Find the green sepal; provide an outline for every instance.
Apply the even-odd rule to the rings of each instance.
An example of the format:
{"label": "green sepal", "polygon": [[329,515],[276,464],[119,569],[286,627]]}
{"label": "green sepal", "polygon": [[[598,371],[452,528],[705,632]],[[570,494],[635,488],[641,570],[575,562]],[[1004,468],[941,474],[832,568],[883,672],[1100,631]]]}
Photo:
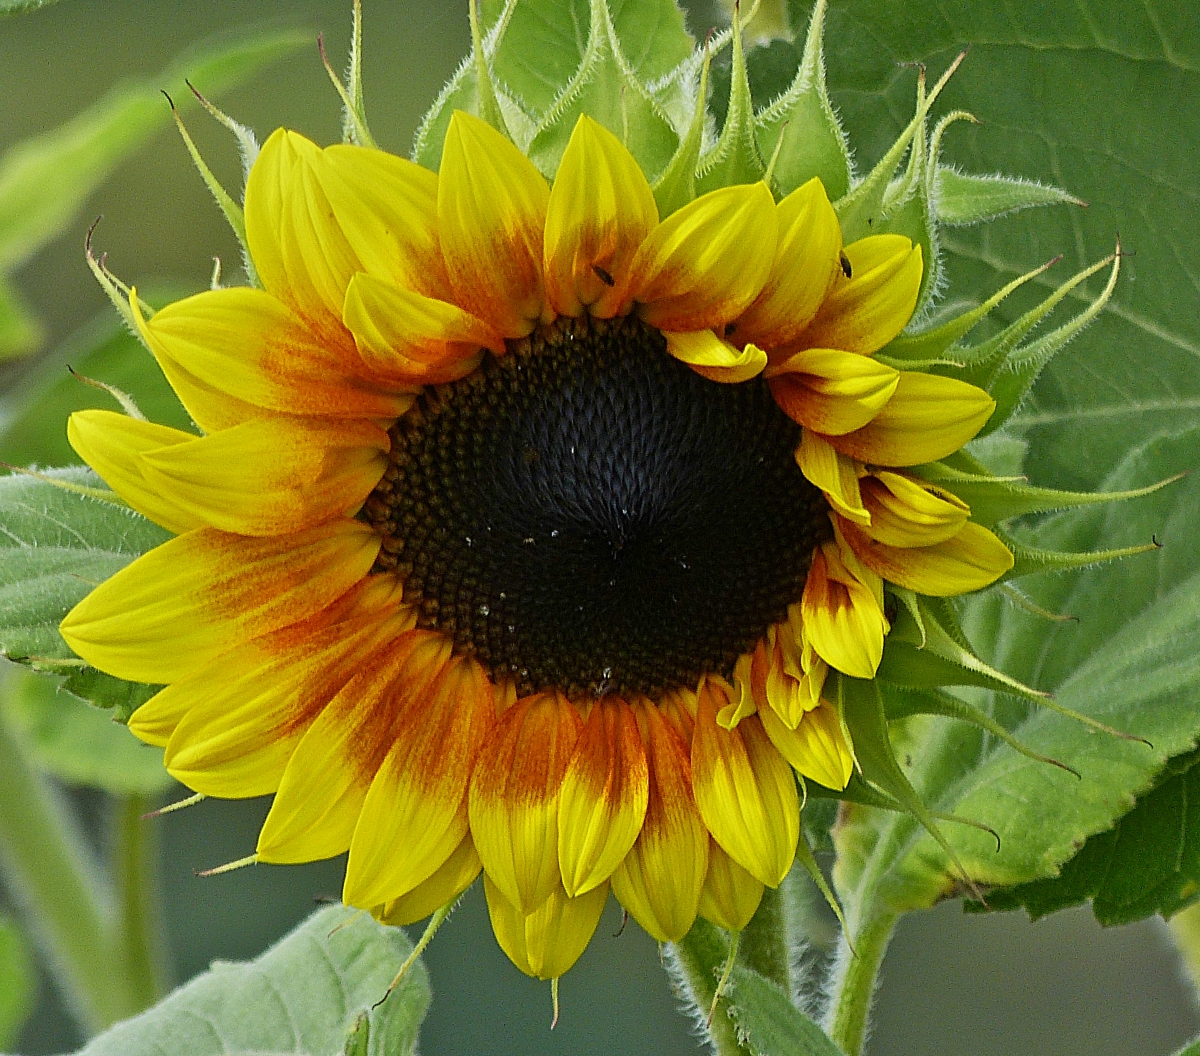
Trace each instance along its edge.
{"label": "green sepal", "polygon": [[[417,131],[412,152],[412,160],[436,172],[440,165],[444,138],[453,112],[458,109],[480,117],[480,95],[478,79],[478,64],[474,52],[465,58],[424,117]],[[482,38],[483,55],[490,68],[494,64],[496,55],[519,0],[506,0],[502,9]],[[519,129],[524,126],[532,127],[532,120],[526,117],[524,121],[520,120],[521,107],[516,101],[507,97],[502,89],[493,84],[493,92],[506,117],[515,142],[522,145]]]}
{"label": "green sepal", "polygon": [[995,372],[988,390],[997,403],[996,409],[978,435],[986,436],[1007,422],[1016,410],[1047,363],[1080,332],[1095,319],[1109,301],[1116,285],[1120,267],[1121,255],[1119,245],[1117,251],[1111,259],[1112,267],[1108,281],[1099,295],[1081,312],[1066,323],[1034,342],[1009,353],[1000,369]]}
{"label": "green sepal", "polygon": [[963,59],[961,53],[925,97],[913,118],[884,156],[868,174],[845,195],[833,203],[841,224],[844,241],[850,243],[873,233],[885,216],[885,199],[893,177],[905,153],[923,128],[927,112]]}
{"label": "green sepal", "polygon": [[1029,484],[1022,478],[1001,478],[964,472],[943,463],[932,463],[912,468],[913,474],[956,495],[971,507],[971,520],[988,527],[1008,519],[1026,514],[1087,506],[1144,497],[1181,478],[1177,475],[1139,489],[1109,492],[1077,492],[1037,487]]}
{"label": "green sepal", "polygon": [[1030,280],[1048,269],[1060,258],[1051,261],[1013,280],[980,305],[924,331],[898,336],[874,357],[899,369],[921,369],[925,366],[944,362],[959,363],[953,349],[972,329],[1010,294]]}
{"label": "green sepal", "polygon": [[726,186],[754,183],[762,179],[765,168],[756,140],[753,105],[747,72],[740,11],[735,10],[733,20],[732,65],[729,102],[722,132],[713,150],[700,160],[696,178],[696,191],[700,194]]}
{"label": "green sepal", "polygon": [[897,760],[890,741],[880,686],[876,680],[862,680],[839,675],[836,681],[837,700],[853,743],[855,756],[865,780],[877,786],[897,801],[924,828],[943,850],[964,882],[973,886],[955,851],[942,833],[936,820],[906,776]]}
{"label": "green sepal", "polygon": [[1027,575],[1074,570],[1135,556],[1160,549],[1160,544],[1154,541],[1146,544],[1101,550],[1079,552],[1055,551],[1032,547],[993,527],[995,533],[1014,555],[1014,567],[1003,576],[1001,582],[1019,578]]}
{"label": "green sepal", "polygon": [[935,172],[938,219],[949,226],[963,226],[986,222],[1006,214],[1033,207],[1068,204],[1083,207],[1086,203],[1060,188],[1028,180],[999,175],[977,175],[961,173],[955,168],[939,166]]}
{"label": "green sepal", "polygon": [[469,21],[472,40],[471,58],[474,64],[477,111],[478,116],[503,135],[511,138],[508,127],[501,109],[483,43],[477,0],[468,0],[469,10]]}
{"label": "green sepal", "polygon": [[[378,147],[367,123],[362,89],[361,70],[362,42],[362,21],[361,0],[354,0],[352,29],[349,60],[345,83],[333,68],[325,51],[323,38],[319,38],[321,57],[327,73],[343,105],[343,142],[373,148]],[[472,2],[472,16],[474,16],[474,6]]]}
{"label": "green sepal", "polygon": [[839,199],[849,192],[852,176],[852,164],[846,138],[830,103],[826,87],[823,51],[823,33],[827,0],[817,0],[812,13],[800,66],[789,89],[759,114],[755,122],[761,156],[772,157],[778,153],[773,170],[774,186],[783,197],[815,176],[820,178],[831,201]]}
{"label": "green sepal", "polygon": [[1062,762],[1034,751],[1023,744],[999,722],[986,712],[954,695],[939,689],[921,689],[897,686],[883,686],[885,709],[889,721],[906,718],[915,715],[930,715],[960,720],[976,726],[1002,740],[1016,751],[1030,759],[1057,767],[1079,777],[1078,771]]}
{"label": "green sepal", "polygon": [[[991,393],[997,382],[997,378],[1011,358],[1021,362],[1028,358],[1038,341],[1022,350],[1017,348],[1024,339],[1064,298],[1089,277],[1110,264],[1117,264],[1116,256],[1105,259],[1082,270],[1060,285],[1040,303],[983,343],[960,350],[957,357],[962,366],[952,374]],[[981,431],[981,436],[1004,424],[995,420],[1000,411],[999,399],[997,411]],[[1059,339],[1054,351],[1079,330],[1081,325],[1068,335]],[[1040,340],[1055,339],[1065,327]],[[1100,304],[1091,315],[1099,311]]]}
{"label": "green sepal", "polygon": [[993,668],[977,656],[964,636],[951,606],[940,599],[917,596],[922,625],[919,629],[915,620],[905,611],[898,612],[886,642],[883,657],[877,673],[879,679],[902,686],[925,689],[956,685],[971,686],[995,690],[1038,702],[1044,702],[1048,695],[1031,688]]}
{"label": "green sepal", "polygon": [[695,176],[703,143],[707,117],[706,99],[710,62],[710,53],[708,47],[704,51],[692,119],[670,163],[652,187],[660,218],[664,219],[696,198]]}
{"label": "green sepal", "polygon": [[940,284],[940,251],[937,233],[937,223],[927,173],[931,160],[928,153],[925,131],[926,100],[925,71],[922,66],[918,75],[917,114],[922,116],[917,130],[910,144],[907,164],[903,175],[889,183],[885,191],[881,216],[872,229],[874,233],[887,233],[903,235],[921,248],[923,273],[913,317],[920,318]]}
{"label": "green sepal", "polygon": [[580,115],[585,113],[606,127],[624,143],[649,179],[653,180],[668,167],[679,145],[679,137],[670,121],[657,105],[627,60],[609,14],[606,0],[590,0],[590,30],[586,50],[579,68],[551,107],[537,124],[528,149],[529,157],[548,178],[553,177]]}
{"label": "green sepal", "polygon": [[849,934],[849,929],[841,906],[818,864],[805,835],[802,830],[796,849],[796,860],[807,873],[838,920],[845,934]]}
{"label": "green sepal", "polygon": [[[206,162],[187,129],[173,101],[167,96],[178,131],[199,174],[220,209],[236,238],[242,253],[243,263],[250,286],[260,285],[248,246],[243,209],[225,189]],[[138,328],[134,326],[135,333]]]}

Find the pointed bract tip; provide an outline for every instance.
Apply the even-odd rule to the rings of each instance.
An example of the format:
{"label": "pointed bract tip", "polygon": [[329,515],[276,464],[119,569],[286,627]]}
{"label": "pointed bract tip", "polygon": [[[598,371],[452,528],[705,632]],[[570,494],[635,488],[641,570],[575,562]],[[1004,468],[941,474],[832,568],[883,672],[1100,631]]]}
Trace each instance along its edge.
{"label": "pointed bract tip", "polygon": [[551,980],[552,1011],[552,1019],[550,1025],[550,1030],[553,1031],[556,1027],[559,1021],[560,1015],[559,990],[559,978],[556,977]]}
{"label": "pointed bract tip", "polygon": [[243,858],[208,870],[194,872],[196,876],[204,878],[224,874],[254,864],[258,863],[258,857],[256,853]]}

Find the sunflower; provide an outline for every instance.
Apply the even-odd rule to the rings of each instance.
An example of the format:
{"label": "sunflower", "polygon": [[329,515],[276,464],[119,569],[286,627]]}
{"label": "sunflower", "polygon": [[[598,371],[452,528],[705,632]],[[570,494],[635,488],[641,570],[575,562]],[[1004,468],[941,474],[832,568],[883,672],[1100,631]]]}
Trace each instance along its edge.
{"label": "sunflower", "polygon": [[981,588],[1012,567],[1012,556],[959,499],[905,470],[953,454],[985,424],[995,404],[983,390],[954,379],[894,369],[872,357],[910,322],[923,274],[921,248],[894,234],[843,244],[837,217],[817,178],[776,202],[766,182],[720,187],[661,218],[646,177],[622,143],[593,119],[580,117],[551,186],[509,138],[461,111],[450,120],[438,174],[376,149],[345,144],[322,149],[293,131],[277,130],[252,166],[245,193],[245,237],[261,288],[214,288],[149,315],[134,293],[129,302],[141,334],[203,436],[100,410],[75,413],[68,429],[74,449],[134,508],[177,535],[94,590],[62,623],[62,634],[85,661],[122,678],[166,685],[129,723],[138,738],[164,748],[168,771],[197,792],[223,797],[275,796],[254,856],[259,862],[294,863],[348,853],[343,899],[389,923],[409,924],[452,902],[482,872],[495,936],[519,969],[545,979],[563,975],[586,947],[610,891],[655,939],[679,940],[698,916],[739,930],[792,866],[800,830],[800,779],[843,790],[856,761],[839,708],[822,694],[828,671],[872,678],[889,628],[884,586],[941,597]]}

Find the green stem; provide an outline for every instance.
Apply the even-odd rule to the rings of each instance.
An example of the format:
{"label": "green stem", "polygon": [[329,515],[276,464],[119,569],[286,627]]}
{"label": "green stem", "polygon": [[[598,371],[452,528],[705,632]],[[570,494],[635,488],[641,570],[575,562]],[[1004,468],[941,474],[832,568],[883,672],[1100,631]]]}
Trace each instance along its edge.
{"label": "green stem", "polygon": [[1200,904],[1196,904],[1176,915],[1169,920],[1169,929],[1180,957],[1196,992],[1200,997]]}
{"label": "green stem", "polygon": [[[669,947],[674,967],[685,996],[692,1003],[695,1014],[702,1023],[706,1020],[712,1007],[720,972],[728,957],[729,945],[724,933],[718,927],[699,917],[685,937]],[[718,1056],[748,1056],[748,1051],[739,1044],[735,1026],[729,1016],[727,1003],[723,997],[717,1004],[708,1027],[708,1034]]]}
{"label": "green stem", "polygon": [[151,805],[144,795],[132,794],[117,798],[114,804],[113,864],[119,899],[120,920],[117,935],[127,983],[126,991],[131,1012],[148,1008],[159,1000],[167,990],[164,965],[165,957],[159,938],[162,933],[156,869],[158,844],[156,827],[142,818]]}
{"label": "green stem", "polygon": [[870,1011],[880,967],[898,918],[897,914],[882,914],[873,918],[857,933],[852,953],[844,937],[840,940],[830,988],[831,1000],[827,1015],[826,1029],[833,1041],[849,1056],[861,1056],[865,1042]]}
{"label": "green stem", "polygon": [[114,969],[110,953],[111,913],[103,878],[72,813],[46,778],[31,766],[8,724],[0,716],[0,859],[9,889],[24,910],[47,955],[49,965],[61,987],[67,1003],[82,1028],[88,1035],[120,1018],[124,1010],[123,987],[114,985]]}

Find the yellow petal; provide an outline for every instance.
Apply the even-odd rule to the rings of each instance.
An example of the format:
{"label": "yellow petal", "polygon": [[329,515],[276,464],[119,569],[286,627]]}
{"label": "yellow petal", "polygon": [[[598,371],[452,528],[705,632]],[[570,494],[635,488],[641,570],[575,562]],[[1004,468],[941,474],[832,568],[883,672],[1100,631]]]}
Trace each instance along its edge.
{"label": "yellow petal", "polygon": [[510,902],[526,913],[538,908],[561,884],[558,847],[559,792],[583,723],[577,709],[561,695],[550,693],[524,698],[505,711],[477,760],[469,790],[469,819],[473,839],[489,876]]}
{"label": "yellow petal", "polygon": [[767,369],[771,390],[776,402],[791,418],[815,432],[830,435],[840,435],[860,428],[869,422],[891,398],[899,382],[899,371],[868,357],[833,349],[806,349]]}
{"label": "yellow petal", "polygon": [[799,833],[799,799],[792,771],[769,741],[757,716],[746,717],[734,730],[725,730],[716,724],[716,710],[728,700],[729,691],[710,677],[701,687],[692,746],[693,785],[697,806],[707,828],[730,856],[764,884],[777,887],[791,866]]}
{"label": "yellow petal", "polygon": [[479,365],[484,347],[503,354],[505,344],[491,328],[456,306],[409,291],[388,282],[360,273],[350,281],[344,308],[344,323],[354,336],[360,355],[371,370],[402,385],[442,385],[466,376]]}
{"label": "yellow petal", "polygon": [[696,808],[692,791],[689,752],[681,737],[653,704],[646,702],[637,712],[649,766],[649,795],[644,824],[635,844],[612,875],[614,895],[646,931],[658,941],[676,941],[689,931],[695,918],[708,865],[709,836]]}
{"label": "yellow petal", "polygon": [[187,679],[170,685],[134,714],[129,727],[143,739],[147,724],[153,729],[161,725],[163,716],[179,710],[180,716],[167,742],[164,763],[172,776],[197,792],[230,799],[275,793],[294,748],[316,716],[354,674],[357,667],[396,634],[411,626],[413,615],[394,606],[390,613],[352,611],[347,619],[325,612],[305,622],[237,647]]}
{"label": "yellow petal", "polygon": [[366,576],[379,549],[379,538],[367,526],[351,520],[341,520],[291,535],[260,539],[235,536],[202,527],[148,552],[96,588],[67,615],[59,629],[74,651],[95,667],[133,681],[164,683],[184,679],[239,643],[301,621],[326,607]]}
{"label": "yellow petal", "polygon": [[863,504],[859,484],[859,465],[852,459],[840,454],[825,438],[805,428],[802,433],[801,443],[795,453],[797,464],[806,478],[823,492],[831,505],[840,515],[859,524],[868,524],[871,516]]}
{"label": "yellow petal", "polygon": [[956,496],[935,486],[887,470],[875,470],[860,482],[864,503],[871,515],[871,521],[866,533],[873,539],[893,547],[922,547],[944,542],[957,534],[968,520],[970,507]]}
{"label": "yellow petal", "polygon": [[519,338],[529,333],[545,313],[542,271],[543,231],[550,188],[540,173],[512,142],[480,119],[455,110],[446,134],[438,180],[437,217],[443,255],[455,302],[506,338]]}
{"label": "yellow petal", "polygon": [[[146,322],[138,315],[141,333],[194,419],[207,430],[224,428],[263,413],[237,411],[247,405],[293,415],[388,418],[400,415],[412,404],[413,394],[384,388],[364,379],[365,366],[349,334],[343,328],[337,341],[327,343],[319,339],[294,312],[266,292],[242,287],[203,292],[167,306]],[[177,385],[180,378],[198,383]]]}
{"label": "yellow petal", "polygon": [[844,526],[845,537],[863,564],[890,582],[928,596],[954,596],[988,586],[1013,567],[1014,556],[995,535],[984,527],[968,521],[953,537],[937,544],[915,548],[892,547],[874,540],[853,525]]}
{"label": "yellow petal", "polygon": [[708,867],[699,905],[699,915],[719,926],[731,931],[740,931],[745,928],[759,906],[764,890],[764,884],[747,871],[725,852],[715,840],[711,840]]}
{"label": "yellow petal", "polygon": [[436,176],[412,163],[377,150],[354,146],[340,146],[323,150],[298,133],[279,129],[266,141],[247,179],[245,213],[248,246],[264,288],[299,312],[323,336],[339,328],[345,290],[354,273],[365,271],[430,293],[442,286],[435,228]]}
{"label": "yellow petal", "polygon": [[814,177],[782,200],[777,207],[779,237],[773,266],[766,282],[755,301],[737,321],[736,331],[739,341],[752,341],[767,349],[775,349],[797,339],[816,314],[836,274],[840,274],[841,230],[820,178]]}
{"label": "yellow petal", "polygon": [[802,776],[839,791],[845,788],[853,770],[853,755],[845,739],[836,708],[828,702],[822,702],[818,707],[806,713],[794,729],[789,729],[770,709],[762,714],[763,728],[778,751]]}
{"label": "yellow petal", "polygon": [[658,223],[658,211],[650,186],[635,159],[614,135],[587,115],[580,115],[557,172],[547,205],[544,253],[546,292],[551,307],[561,315],[579,316],[586,307],[595,318],[611,318],[627,311],[630,304],[631,262],[641,244]]}
{"label": "yellow petal", "polygon": [[111,488],[135,510],[176,534],[182,534],[204,523],[194,513],[182,507],[170,491],[162,492],[146,479],[138,456],[147,451],[195,441],[195,435],[106,410],[84,410],[73,413],[68,420],[67,435],[72,448],[90,465]]}
{"label": "yellow petal", "polygon": [[958,450],[977,433],[989,419],[997,404],[984,390],[960,380],[922,373],[902,371],[894,395],[867,426],[832,441],[839,450],[863,462],[891,466],[910,466],[938,460]]}
{"label": "yellow petal", "polygon": [[576,898],[569,898],[561,887],[557,888],[536,911],[526,915],[509,902],[485,872],[485,891],[492,927],[500,946],[518,968],[526,974],[541,979],[555,979],[566,973],[582,954],[595,931],[607,899],[609,885],[605,883]]}
{"label": "yellow petal", "polygon": [[808,712],[817,707],[829,666],[817,655],[803,634],[802,619],[799,606],[793,605],[789,611],[796,610],[797,618],[773,626],[768,633],[769,648],[763,651],[766,669],[762,682],[761,693],[765,698],[766,710],[771,710],[790,729],[794,729]]}
{"label": "yellow petal", "polygon": [[285,418],[276,416],[250,421],[205,437],[144,452],[139,459],[146,479],[195,518],[221,531],[254,536],[273,536],[306,529],[341,516],[360,505],[384,473],[390,441],[385,431],[371,422]]}
{"label": "yellow petal", "polygon": [[394,926],[404,926],[420,921],[453,901],[472,884],[482,870],[482,865],[469,833],[450,856],[434,874],[411,891],[378,907],[373,913],[381,923]]}
{"label": "yellow petal", "polygon": [[575,897],[606,881],[634,844],[646,815],[649,780],[646,757],[632,708],[625,701],[609,697],[595,703],[577,741],[574,754],[563,779],[558,808],[558,853],[563,886],[569,896]]}
{"label": "yellow petal", "polygon": [[677,359],[689,365],[694,371],[714,382],[731,384],[745,381],[760,374],[767,364],[767,355],[751,343],[740,351],[720,338],[711,329],[690,332],[664,332],[668,352]]}
{"label": "yellow petal", "polygon": [[450,646],[439,633],[413,630],[402,634],[360,665],[359,670],[314,720],[295,748],[259,836],[257,851],[260,861],[284,864],[324,859],[348,850],[371,782],[392,746],[391,728],[398,689],[416,691],[435,679],[450,656]]}
{"label": "yellow petal", "polygon": [[801,602],[805,632],[817,653],[831,666],[853,677],[872,678],[881,660],[887,624],[874,584],[865,581],[845,564],[836,543],[824,543],[814,554]]}
{"label": "yellow petal", "polygon": [[494,704],[488,676],[474,659],[457,657],[446,664],[436,682],[407,685],[402,680],[394,686],[397,714],[391,733],[394,743],[373,779],[351,841],[343,895],[344,903],[368,909],[410,892],[433,875],[461,843],[468,829],[466,798],[468,782],[479,749],[494,723]]}
{"label": "yellow petal", "polygon": [[851,277],[835,272],[833,285],[809,327],[795,340],[806,347],[837,348],[869,356],[891,341],[907,324],[914,310],[922,278],[922,250],[904,236],[888,234],[870,236],[845,247],[845,254],[851,265]]}
{"label": "yellow petal", "polygon": [[672,214],[653,231],[642,246],[633,262],[633,298],[641,304],[640,315],[647,323],[663,331],[686,332],[719,328],[734,320],[755,300],[768,276],[774,260],[777,232],[775,204],[765,183],[724,187],[704,195]]}

